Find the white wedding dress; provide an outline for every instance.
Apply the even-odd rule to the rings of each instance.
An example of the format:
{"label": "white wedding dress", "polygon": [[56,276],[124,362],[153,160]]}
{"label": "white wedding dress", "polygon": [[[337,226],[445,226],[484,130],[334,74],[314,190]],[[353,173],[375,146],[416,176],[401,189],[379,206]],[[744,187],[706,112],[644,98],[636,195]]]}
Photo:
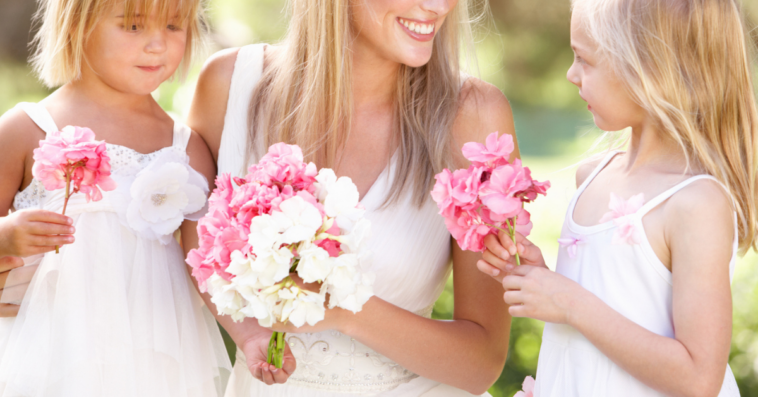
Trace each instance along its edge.
{"label": "white wedding dress", "polygon": [[[226,397],[318,397],[356,395],[378,395],[384,397],[447,397],[472,396],[467,392],[414,374],[391,360],[348,336],[335,331],[329,331],[311,334],[289,334],[287,340],[297,361],[297,369],[285,384],[268,386],[252,377],[246,365],[245,358],[239,350],[227,391]],[[450,259],[450,236],[434,202],[430,200],[420,209],[413,203],[411,192],[407,192],[398,203],[384,209],[380,209],[392,183],[396,158],[394,158],[360,202],[367,208],[366,216],[372,223],[372,237],[367,245],[373,254],[371,271],[377,276],[373,291],[379,298],[421,316],[430,317],[434,303],[441,293],[451,270]],[[219,153],[218,172],[241,176],[245,174],[247,166],[244,162],[248,136],[248,111],[251,97],[262,72],[264,44],[242,47],[238,53],[232,80]],[[256,140],[257,153],[266,153],[261,139]]]}
{"label": "white wedding dress", "polygon": [[[173,196],[168,196],[171,182],[193,191],[194,214],[177,213],[175,223],[202,215],[208,181],[189,167],[185,151],[191,132],[187,126],[175,123],[173,145],[149,154],[143,154],[119,145],[107,145],[113,179],[119,186],[115,191],[103,192],[103,200],[87,203],[82,193],[72,195],[65,213],[74,220],[76,242],[61,247],[59,255],[54,252],[24,259],[27,264],[38,264],[38,268],[22,301],[18,317],[0,319],[0,397],[222,397],[231,371],[231,365],[216,322],[189,278],[182,249],[171,234],[176,228],[174,223],[159,237],[150,235],[151,229],[136,231],[134,214],[128,214],[127,208],[135,208],[144,213],[144,201],[128,199],[138,181],[153,183],[154,188],[165,192],[146,196],[155,206],[153,212],[166,220],[166,210],[175,205]],[[27,188],[16,194],[13,205],[15,210],[39,208],[60,213],[63,205],[64,190],[47,191],[35,178]],[[47,134],[59,130],[47,111],[40,104],[19,104]],[[172,171],[184,169],[188,178],[185,184],[176,178],[153,179],[167,163]],[[188,188],[190,182],[197,188]]]}

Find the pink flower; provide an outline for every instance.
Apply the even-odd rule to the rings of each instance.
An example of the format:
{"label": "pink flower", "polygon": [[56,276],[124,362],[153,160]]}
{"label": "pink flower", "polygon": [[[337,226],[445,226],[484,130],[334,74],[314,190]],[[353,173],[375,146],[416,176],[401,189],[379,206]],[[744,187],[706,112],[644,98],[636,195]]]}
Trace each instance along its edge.
{"label": "pink flower", "polygon": [[517,159],[513,164],[507,164],[497,167],[492,173],[489,180],[482,184],[479,194],[482,204],[488,208],[492,213],[496,214],[502,218],[511,218],[517,215],[521,211],[522,201],[516,194],[524,191],[532,185],[531,180],[521,165],[521,161]]}
{"label": "pink flower", "polygon": [[527,376],[524,381],[522,385],[522,391],[517,392],[513,397],[534,397],[534,390],[536,382],[534,378],[530,376]]}
{"label": "pink flower", "polygon": [[116,184],[110,177],[110,165],[105,143],[101,141],[94,141],[95,135],[90,129],[79,127],[67,126],[63,130],[54,132],[48,135],[45,140],[40,141],[40,147],[34,150],[34,164],[32,170],[33,175],[49,190],[55,190],[67,187],[67,182],[73,186],[72,193],[80,192],[84,193],[88,201],[98,201],[102,199],[101,188],[104,192],[116,189]]}
{"label": "pink flower", "polygon": [[452,216],[455,211],[455,206],[453,202],[453,187],[452,183],[453,179],[453,175],[449,170],[445,169],[436,175],[435,176],[436,182],[431,193],[433,199],[437,204],[440,209],[440,214],[445,217]]}
{"label": "pink flower", "polygon": [[535,200],[538,195],[546,195],[547,189],[551,186],[549,181],[542,182],[536,181],[531,178],[531,172],[528,167],[524,167],[524,171],[527,179],[531,181],[531,185],[525,190],[515,193],[516,196],[520,197],[523,202],[531,202]]}
{"label": "pink flower", "polygon": [[483,238],[494,231],[488,226],[483,224],[482,220],[476,212],[470,211],[461,211],[456,217],[446,217],[445,222],[448,229],[453,237],[458,243],[461,249],[476,252],[484,252]]}
{"label": "pink flower", "polygon": [[561,246],[566,248],[568,256],[572,259],[575,258],[578,252],[578,245],[585,242],[583,236],[574,237],[573,235],[568,237],[558,239],[558,242]]}
{"label": "pink flower", "polygon": [[609,206],[610,211],[603,215],[599,222],[602,223],[613,221],[616,228],[613,238],[613,244],[629,244],[633,245],[641,243],[640,234],[637,229],[635,219],[633,216],[644,205],[644,193],[636,194],[626,201],[613,193],[611,193]]}
{"label": "pink flower", "polygon": [[471,161],[476,165],[482,165],[495,166],[507,164],[509,158],[515,147],[512,136],[508,134],[504,134],[498,138],[498,132],[494,132],[486,137],[486,145],[476,142],[470,142],[465,144],[462,149],[464,157]]}

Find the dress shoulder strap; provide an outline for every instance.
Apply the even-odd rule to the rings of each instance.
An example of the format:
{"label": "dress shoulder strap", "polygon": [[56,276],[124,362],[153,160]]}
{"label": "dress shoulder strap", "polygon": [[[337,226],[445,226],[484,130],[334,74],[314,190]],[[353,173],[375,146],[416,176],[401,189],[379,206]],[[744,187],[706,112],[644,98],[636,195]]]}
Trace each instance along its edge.
{"label": "dress shoulder strap", "polygon": [[248,125],[248,114],[253,92],[262,75],[264,58],[264,51],[266,44],[256,44],[243,47],[238,51],[232,76],[218,158],[218,173],[230,173],[235,176],[243,173],[246,167],[244,163],[250,132]]}
{"label": "dress shoulder strap", "polygon": [[186,125],[178,121],[174,121],[173,141],[172,146],[178,148],[185,152],[191,135],[191,129]]}
{"label": "dress shoulder strap", "polygon": [[620,151],[610,151],[603,159],[595,168],[579,187],[574,197],[578,197],[595,178],[611,161]]}
{"label": "dress shoulder strap", "polygon": [[51,115],[43,105],[36,103],[23,102],[16,105],[19,108],[25,112],[35,124],[46,133],[46,135],[50,134],[59,130]]}
{"label": "dress shoulder strap", "polygon": [[[726,191],[731,199],[731,195],[726,187],[714,177],[710,175],[696,175],[685,180],[670,188],[647,202],[641,207],[637,213],[637,216],[641,218],[650,211],[671,197],[676,193],[687,186],[697,181],[706,179],[714,181]],[[733,198],[731,203],[734,203]]]}

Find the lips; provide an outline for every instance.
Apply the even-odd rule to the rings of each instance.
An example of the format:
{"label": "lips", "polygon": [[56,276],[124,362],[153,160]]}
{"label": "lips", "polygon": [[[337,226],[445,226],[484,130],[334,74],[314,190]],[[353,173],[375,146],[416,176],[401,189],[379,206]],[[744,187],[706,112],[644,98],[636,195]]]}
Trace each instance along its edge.
{"label": "lips", "polygon": [[435,27],[435,21],[425,21],[402,18],[397,18],[398,23],[407,34],[418,41],[428,41],[434,39]]}
{"label": "lips", "polygon": [[139,68],[144,71],[149,72],[154,72],[158,71],[163,67],[161,66],[136,66]]}

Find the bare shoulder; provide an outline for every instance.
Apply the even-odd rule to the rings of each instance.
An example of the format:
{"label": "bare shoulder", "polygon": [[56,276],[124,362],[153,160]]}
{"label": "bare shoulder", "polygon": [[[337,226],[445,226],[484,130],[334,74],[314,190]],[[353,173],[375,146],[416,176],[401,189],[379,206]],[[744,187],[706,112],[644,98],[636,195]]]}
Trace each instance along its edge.
{"label": "bare shoulder", "polygon": [[24,111],[18,108],[13,108],[0,117],[0,145],[4,154],[2,157],[9,155],[22,155],[30,151],[38,146],[40,140],[45,139],[45,134],[29,117]]}
{"label": "bare shoulder", "polygon": [[600,155],[595,155],[583,161],[578,165],[576,173],[576,184],[577,188],[583,184],[584,182],[599,165],[603,161],[604,156]]}
{"label": "bare shoulder", "polygon": [[186,123],[204,139],[216,159],[218,154],[229,95],[229,91],[239,48],[234,48],[217,52],[208,59],[202,69],[197,84],[190,111]]}
{"label": "bare shoulder", "polygon": [[[509,102],[503,93],[493,85],[471,76],[466,81],[461,90],[459,101],[459,107],[453,127],[453,139],[456,147],[460,148],[467,142],[484,142],[487,136],[493,132],[512,135],[515,143],[516,137],[512,110]],[[519,156],[517,142],[514,156]]]}
{"label": "bare shoulder", "polygon": [[[732,201],[727,192],[719,183],[711,179],[703,179],[691,183],[672,196],[668,201],[666,208],[667,212],[675,217],[690,221],[694,224],[702,224],[707,228],[711,228],[712,224],[708,220],[718,223],[723,223],[730,226],[731,230],[733,223],[733,208]],[[718,219],[723,219],[723,222],[719,222]]]}

